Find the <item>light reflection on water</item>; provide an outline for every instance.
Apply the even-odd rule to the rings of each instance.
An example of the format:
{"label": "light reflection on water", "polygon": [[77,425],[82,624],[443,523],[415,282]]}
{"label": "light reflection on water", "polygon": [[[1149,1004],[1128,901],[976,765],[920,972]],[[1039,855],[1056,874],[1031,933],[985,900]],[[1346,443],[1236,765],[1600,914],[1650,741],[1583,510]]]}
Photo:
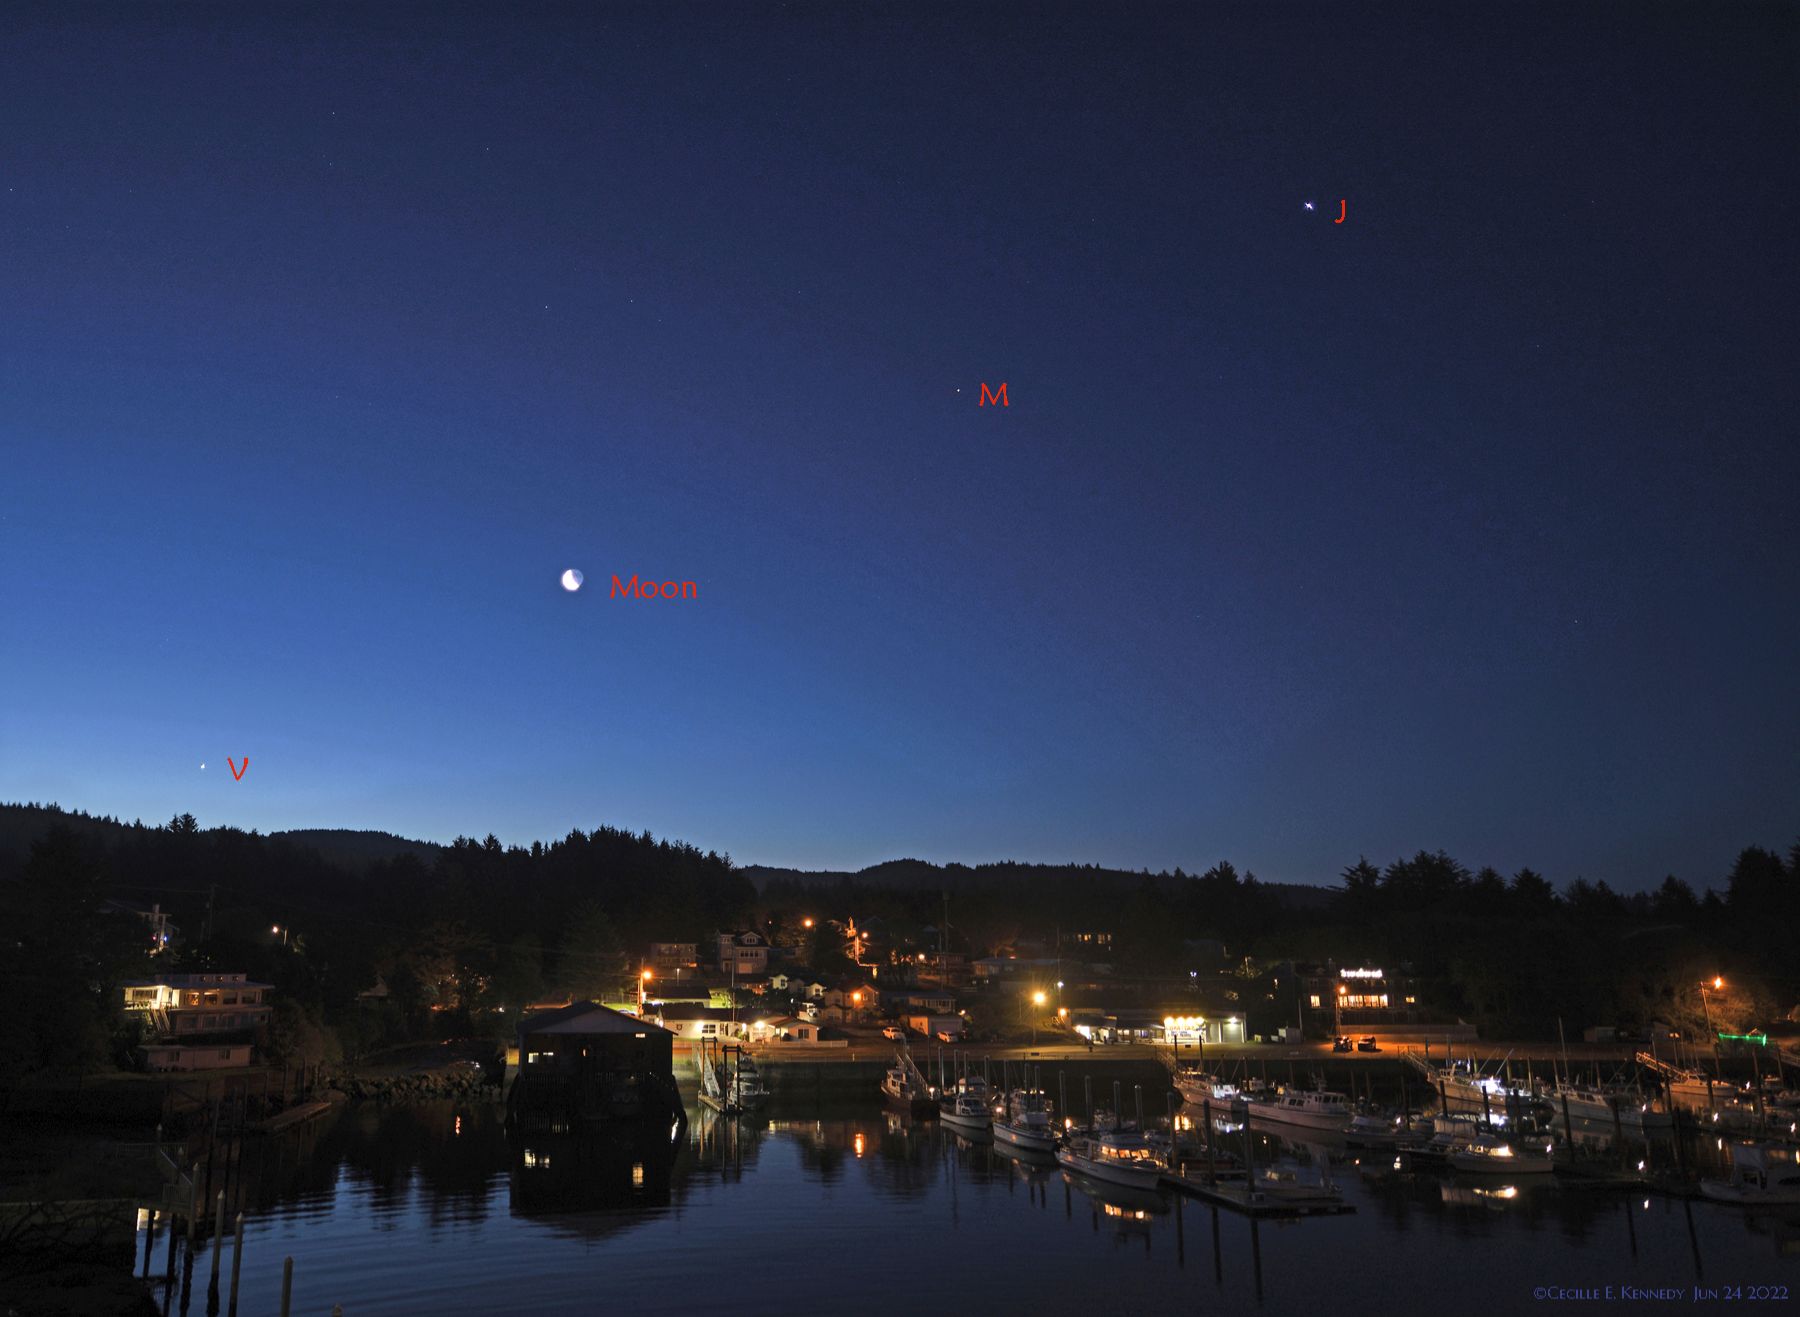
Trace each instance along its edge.
{"label": "light reflection on water", "polygon": [[245,1164],[262,1188],[245,1235],[242,1312],[274,1310],[284,1255],[295,1257],[295,1312],[354,1314],[503,1310],[560,1313],[642,1309],[734,1313],[917,1313],[921,1307],[976,1303],[1047,1312],[1146,1310],[1178,1293],[1218,1311],[1269,1311],[1395,1311],[1403,1287],[1454,1278],[1458,1290],[1505,1311],[1525,1308],[1536,1285],[1686,1286],[1800,1283],[1800,1212],[1757,1216],[1709,1204],[1560,1186],[1548,1175],[1515,1184],[1395,1172],[1388,1156],[1353,1159],[1335,1148],[1267,1146],[1281,1155],[1328,1161],[1356,1215],[1260,1224],[1179,1196],[1109,1188],[868,1106],[821,1110],[805,1107],[732,1122],[697,1109],[678,1145],[653,1137],[508,1139],[493,1107],[354,1108],[295,1142],[271,1141]]}

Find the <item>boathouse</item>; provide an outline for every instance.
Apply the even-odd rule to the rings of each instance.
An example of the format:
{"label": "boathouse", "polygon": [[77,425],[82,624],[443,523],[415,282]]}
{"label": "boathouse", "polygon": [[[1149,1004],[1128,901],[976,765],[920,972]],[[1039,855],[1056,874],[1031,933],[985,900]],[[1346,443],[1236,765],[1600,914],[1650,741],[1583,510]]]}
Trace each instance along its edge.
{"label": "boathouse", "polygon": [[673,1033],[650,1022],[586,1000],[524,1018],[517,1027],[518,1067],[507,1099],[508,1122],[550,1130],[575,1129],[596,1121],[678,1115],[681,1108],[672,1070]]}

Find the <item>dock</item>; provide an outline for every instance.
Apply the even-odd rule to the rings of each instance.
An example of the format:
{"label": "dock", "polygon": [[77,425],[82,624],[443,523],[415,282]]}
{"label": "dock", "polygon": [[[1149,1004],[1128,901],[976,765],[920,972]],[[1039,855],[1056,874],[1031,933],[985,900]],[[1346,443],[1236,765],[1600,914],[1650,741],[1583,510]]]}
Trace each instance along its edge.
{"label": "dock", "polygon": [[1240,1180],[1210,1182],[1204,1173],[1189,1172],[1184,1169],[1165,1169],[1162,1178],[1163,1183],[1183,1193],[1254,1218],[1295,1218],[1312,1216],[1353,1214],[1357,1208],[1344,1202],[1341,1194],[1333,1191],[1299,1192],[1288,1189],[1272,1192]]}

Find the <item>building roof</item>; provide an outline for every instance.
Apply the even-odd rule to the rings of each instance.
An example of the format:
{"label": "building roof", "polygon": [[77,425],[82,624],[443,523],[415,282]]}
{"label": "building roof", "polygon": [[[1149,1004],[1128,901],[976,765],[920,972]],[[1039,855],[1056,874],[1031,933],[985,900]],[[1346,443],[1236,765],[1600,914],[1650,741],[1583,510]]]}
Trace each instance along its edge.
{"label": "building roof", "polygon": [[150,978],[121,981],[120,987],[153,987],[158,986],[184,990],[230,988],[250,988],[273,989],[274,985],[258,981],[251,981],[239,974],[221,974],[217,972],[198,972],[165,974]]}
{"label": "building roof", "polygon": [[649,1031],[668,1032],[652,1022],[605,1007],[590,1001],[578,1001],[564,1007],[530,1016],[519,1022],[518,1034],[635,1034]]}

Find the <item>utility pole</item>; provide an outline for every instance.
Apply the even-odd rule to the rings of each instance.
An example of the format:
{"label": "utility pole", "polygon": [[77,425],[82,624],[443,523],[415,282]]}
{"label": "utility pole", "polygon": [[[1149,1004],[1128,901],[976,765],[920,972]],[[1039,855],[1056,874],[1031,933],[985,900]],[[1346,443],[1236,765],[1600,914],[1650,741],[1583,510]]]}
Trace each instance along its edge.
{"label": "utility pole", "polygon": [[203,941],[210,941],[213,923],[214,900],[216,893],[216,883],[209,884],[205,921],[204,924]]}

